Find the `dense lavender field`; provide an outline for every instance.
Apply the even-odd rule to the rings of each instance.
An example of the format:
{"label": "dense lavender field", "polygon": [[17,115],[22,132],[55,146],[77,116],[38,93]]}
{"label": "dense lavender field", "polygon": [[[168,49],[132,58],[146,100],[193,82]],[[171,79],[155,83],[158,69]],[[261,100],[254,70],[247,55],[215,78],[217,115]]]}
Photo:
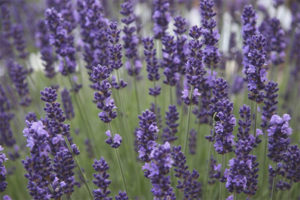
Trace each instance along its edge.
{"label": "dense lavender field", "polygon": [[266,1],[242,0],[94,0],[0,0],[0,193],[2,200],[49,200],[93,200],[146,200],[201,199],[205,200],[270,199],[300,199],[300,123],[300,102],[300,1],[270,0]]}

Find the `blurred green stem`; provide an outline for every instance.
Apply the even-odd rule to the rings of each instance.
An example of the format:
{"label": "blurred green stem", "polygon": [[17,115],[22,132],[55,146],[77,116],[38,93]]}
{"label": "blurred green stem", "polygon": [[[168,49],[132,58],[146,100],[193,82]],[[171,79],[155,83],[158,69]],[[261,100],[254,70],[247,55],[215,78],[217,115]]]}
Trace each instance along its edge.
{"label": "blurred green stem", "polygon": [[[117,148],[114,148],[116,157],[117,159],[118,164],[119,168],[122,178],[123,185],[126,193],[128,194],[128,191],[126,183],[124,174],[123,169],[121,163],[119,152]],[[109,128],[112,132],[113,130],[111,124],[112,123],[108,123]]]}
{"label": "blurred green stem", "polygon": [[188,109],[188,113],[187,124],[187,128],[184,144],[184,153],[186,154],[187,145],[188,139],[190,128],[190,121],[191,115],[192,101],[192,97],[194,89],[194,87],[192,87],[191,93],[189,98],[190,102]]}

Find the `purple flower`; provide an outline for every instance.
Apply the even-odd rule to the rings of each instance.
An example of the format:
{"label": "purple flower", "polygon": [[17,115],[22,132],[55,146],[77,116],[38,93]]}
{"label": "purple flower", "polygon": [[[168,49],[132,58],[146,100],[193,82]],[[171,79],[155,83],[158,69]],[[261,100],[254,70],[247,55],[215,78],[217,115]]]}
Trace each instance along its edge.
{"label": "purple flower", "polygon": [[271,118],[275,113],[276,115],[277,105],[278,101],[277,100],[278,94],[277,93],[279,89],[278,86],[278,84],[272,81],[270,81],[266,86],[264,90],[265,90],[264,100],[264,104],[262,112],[262,121],[261,126],[263,129],[267,129],[269,127],[269,123]]}
{"label": "purple flower", "polygon": [[256,20],[257,18],[256,13],[252,6],[250,5],[248,5],[244,7],[242,15],[242,23],[243,25],[242,30],[242,34],[244,42],[245,45],[251,37],[257,33],[256,24]]}
{"label": "purple flower", "polygon": [[125,17],[120,20],[124,23],[125,26],[124,26],[123,30],[122,30],[124,34],[122,38],[123,42],[124,42],[123,47],[125,51],[125,56],[127,59],[125,68],[128,70],[128,74],[131,76],[138,76],[140,72],[142,66],[138,58],[138,55],[137,46],[139,42],[139,38],[136,34],[136,26],[132,24],[136,19],[136,17],[133,11],[134,7],[134,2],[131,0],[126,0],[125,2],[121,4],[121,9],[120,13]]}
{"label": "purple flower", "polygon": [[121,145],[122,141],[122,137],[118,134],[116,134],[112,137],[110,130],[107,130],[105,134],[107,135],[108,139],[106,139],[106,143],[110,145],[113,148],[117,148]]}
{"label": "purple flower", "polygon": [[111,22],[109,26],[108,32],[109,46],[109,62],[110,70],[117,70],[122,67],[122,46],[119,42],[120,36],[120,30],[118,30],[116,22]]}
{"label": "purple flower", "polygon": [[24,33],[23,26],[21,24],[17,24],[12,27],[12,34],[14,41],[14,43],[15,47],[19,54],[19,57],[22,59],[26,59],[28,54],[28,52],[26,52],[26,45],[24,39]]}
{"label": "purple flower", "polygon": [[108,164],[104,159],[104,158],[99,159],[101,160],[95,160],[93,166],[94,170],[98,173],[93,174],[95,179],[94,178],[93,183],[99,188],[92,191],[95,199],[100,200],[100,199],[107,200],[112,200],[112,198],[107,196],[111,193],[109,189],[108,188],[111,182],[108,178],[109,178],[109,174],[107,172],[109,168]]}
{"label": "purple flower", "polygon": [[197,87],[198,89],[202,85],[205,80],[204,75],[205,77],[206,72],[202,65],[202,55],[203,57],[202,48],[202,43],[199,39],[202,33],[201,32],[201,28],[197,27],[198,26],[193,26],[190,30],[189,36],[190,35],[192,39],[189,43],[189,49],[190,53],[187,61],[186,68],[186,76],[188,83],[189,84],[193,87]]}
{"label": "purple flower", "polygon": [[0,192],[3,192],[6,188],[7,184],[6,179],[6,169],[4,165],[4,163],[7,159],[5,154],[1,151],[5,150],[1,147],[3,146],[0,146]]}
{"label": "purple flower", "polygon": [[46,23],[50,32],[51,32],[50,39],[51,45],[52,43],[55,47],[56,48],[56,52],[60,57],[59,56],[60,62],[59,71],[65,76],[75,72],[76,68],[75,50],[74,43],[74,39],[69,30],[70,30],[70,25],[67,18],[64,18],[62,13],[59,13],[53,8],[49,9],[47,9],[45,14],[46,18]]}
{"label": "purple flower", "polygon": [[265,19],[259,28],[260,32],[265,36],[266,40],[266,50],[268,54],[268,56],[273,65],[278,65],[283,63],[285,58],[285,52],[286,42],[284,38],[285,37],[285,33],[283,29],[281,28],[280,21],[276,18],[273,18],[269,19]]}
{"label": "purple flower", "polygon": [[197,133],[195,129],[191,129],[189,135],[190,133],[189,138],[189,150],[190,154],[194,155],[196,153],[197,143]]}
{"label": "purple flower", "polygon": [[116,196],[115,197],[116,200],[128,200],[128,196],[127,196],[126,192],[119,191],[118,195]]}
{"label": "purple flower", "polygon": [[[159,69],[159,65],[156,56],[156,50],[154,47],[154,43],[153,38],[145,38],[143,39],[144,49],[144,53],[147,66],[146,67],[148,74],[148,78],[149,80],[154,82],[154,83],[160,79]],[[157,96],[160,94],[160,90],[161,90],[159,86],[154,86],[154,88],[149,88],[149,94],[153,96]]]}
{"label": "purple flower", "polygon": [[170,143],[176,140],[178,137],[174,135],[178,132],[178,129],[177,129],[179,125],[177,122],[179,118],[179,113],[178,113],[175,105],[170,105],[169,108],[169,112],[166,112],[165,120],[166,122],[167,127],[163,129],[163,133],[162,136],[163,142],[168,142]]}
{"label": "purple flower", "polygon": [[36,37],[38,41],[38,45],[37,45],[40,49],[41,54],[41,58],[44,62],[44,68],[46,76],[46,77],[51,78],[53,78],[54,77],[56,73],[55,70],[54,63],[56,59],[51,45],[50,44],[50,35],[48,32],[48,28],[45,22],[45,20],[40,20],[38,23],[37,28],[38,26],[38,32],[36,33]]}
{"label": "purple flower", "polygon": [[27,126],[23,131],[24,136],[27,138],[27,146],[30,150],[30,157],[28,157],[24,160],[22,162],[27,172],[25,176],[28,180],[28,184],[27,188],[28,188],[31,196],[35,199],[51,199],[51,193],[48,187],[48,185],[52,182],[48,179],[50,179],[53,173],[53,167],[50,156],[51,150],[49,138],[49,134],[46,129],[46,128],[40,120],[36,122],[27,122]]}
{"label": "purple flower", "polygon": [[73,106],[71,97],[68,90],[65,88],[64,88],[61,93],[62,103],[63,101],[63,106],[66,118],[66,119],[70,120],[75,117]]}
{"label": "purple flower", "polygon": [[265,52],[266,41],[262,34],[255,34],[248,38],[248,40],[243,48],[244,54],[244,72],[246,76],[245,78],[248,84],[248,92],[249,90],[248,97],[249,99],[259,103],[263,101],[263,92],[262,90],[264,89],[266,80],[267,80],[266,76],[267,68],[265,67],[266,61],[266,50]]}
{"label": "purple flower", "polygon": [[287,150],[283,157],[284,163],[283,167],[286,173],[285,175],[287,179],[291,180],[294,182],[299,182],[300,180],[300,150],[298,146],[296,145],[290,145]]}
{"label": "purple flower", "polygon": [[165,79],[163,82],[168,85],[172,86],[176,85],[177,82],[179,77],[178,76],[178,71],[176,63],[178,62],[179,64],[179,60],[177,59],[175,59],[176,47],[176,43],[173,36],[168,35],[164,35],[166,36],[162,37],[163,53],[163,58],[161,66],[164,70]]}
{"label": "purple flower", "polygon": [[176,49],[175,60],[177,60],[176,64],[178,69],[181,74],[185,74],[186,68],[185,70],[185,66],[187,61],[186,45],[187,37],[183,34],[187,31],[188,27],[187,23],[184,17],[179,16],[174,18],[175,23],[174,24],[175,28],[174,31],[176,35]]}
{"label": "purple flower", "polygon": [[199,175],[197,171],[195,170],[194,169],[191,173],[188,169],[185,156],[181,150],[181,146],[174,146],[172,150],[172,157],[174,161],[173,164],[175,175],[178,179],[176,188],[178,189],[184,193],[184,198],[187,199],[197,199],[201,197],[201,191],[202,193],[201,184],[198,179],[199,179]]}
{"label": "purple flower", "polygon": [[165,31],[167,30],[169,22],[171,18],[170,13],[170,4],[168,0],[154,0],[153,3],[153,11],[152,18],[154,22],[154,25],[153,30],[155,39],[161,39],[164,35],[165,37]]}
{"label": "purple flower", "polygon": [[159,132],[156,121],[156,115],[152,112],[148,110],[144,112],[138,117],[140,121],[139,122],[139,126],[135,131],[136,140],[135,141],[137,149],[139,155],[139,159],[140,159],[145,162],[149,162],[150,160],[150,154],[153,148],[153,146],[158,137],[157,133]]}
{"label": "purple flower", "polygon": [[214,1],[210,0],[205,0],[200,2],[200,6],[201,22],[204,29],[203,30],[203,34],[204,38],[203,42],[206,46],[205,45],[203,60],[207,67],[209,68],[216,67],[220,59],[220,54],[218,49],[216,46],[218,42],[219,38],[218,30],[214,30],[216,26],[216,22],[214,18],[216,14],[213,10],[214,5]]}
{"label": "purple flower", "polygon": [[38,121],[37,118],[36,114],[33,112],[28,112],[25,117],[25,121],[31,122],[35,122]]}
{"label": "purple flower", "polygon": [[17,63],[13,62],[15,61],[9,60],[7,68],[8,66],[9,75],[21,99],[20,104],[21,105],[26,107],[30,105],[31,101],[31,99],[29,95],[29,91],[28,84],[26,80],[28,73],[28,71],[22,66]]}
{"label": "purple flower", "polygon": [[0,35],[1,45],[6,48],[1,48],[0,58],[2,57],[6,58],[10,58],[14,56],[14,55],[11,42],[10,43],[10,38],[12,38],[12,25],[9,8],[8,7],[5,3],[1,5],[1,10],[0,14],[1,18],[2,33]]}
{"label": "purple flower", "polygon": [[15,140],[13,136],[13,133],[11,129],[10,122],[13,118],[14,116],[11,112],[10,114],[11,105],[1,84],[0,85],[0,133],[1,131],[0,138],[0,145],[5,145],[10,147],[14,145],[16,141]]}
{"label": "purple flower", "polygon": [[97,108],[102,110],[98,115],[98,116],[104,123],[108,123],[112,121],[113,119],[117,117],[117,112],[115,111],[116,107],[114,101],[114,100],[111,96],[112,93],[111,88],[112,87],[108,79],[110,76],[110,71],[107,67],[99,65],[93,67],[92,72],[90,75],[91,80],[95,83],[91,86],[96,91],[94,94],[94,99],[97,105]]}
{"label": "purple flower", "polygon": [[81,1],[77,1],[77,9],[79,16],[79,22],[81,29],[81,37],[83,41],[83,55],[86,62],[86,67],[90,72],[93,66],[98,65],[98,64],[108,66],[109,54],[108,48],[109,44],[109,40],[107,30],[108,32],[108,20],[104,16],[104,10],[101,2],[94,0],[83,0]]}
{"label": "purple flower", "polygon": [[240,109],[240,116],[238,132],[237,137],[238,139],[236,143],[236,148],[235,153],[236,157],[229,160],[229,169],[225,169],[224,176],[226,179],[226,188],[231,192],[235,192],[239,193],[243,192],[246,194],[253,195],[256,193],[258,180],[257,181],[258,164],[256,161],[256,156],[249,154],[257,145],[260,141],[258,137],[255,137],[249,133],[251,126],[251,120],[250,107],[243,105]]}
{"label": "purple flower", "polygon": [[145,177],[146,177],[151,180],[152,186],[152,190],[151,190],[155,199],[176,199],[173,189],[170,182],[170,176],[168,176],[168,172],[169,173],[173,163],[174,162],[172,158],[170,144],[167,142],[162,145],[155,144],[149,156],[150,162],[145,163],[143,167]]}
{"label": "purple flower", "polygon": [[[76,146],[73,142],[70,133],[70,127],[68,124],[64,124],[65,120],[64,114],[61,108],[60,109],[60,104],[56,102],[57,98],[57,94],[55,89],[51,88],[45,88],[41,93],[41,100],[46,102],[44,110],[46,112],[46,116],[43,120],[43,124],[46,128],[49,135],[49,142],[51,149],[51,154],[54,156],[53,161],[53,169],[56,174],[57,181],[52,183],[53,187],[59,187],[60,183],[65,183],[61,190],[57,189],[58,192],[55,195],[61,196],[63,193],[70,196],[74,190],[74,186],[77,185],[75,179],[73,170],[75,167],[75,163],[73,158],[72,151],[75,155],[79,155],[79,151]],[[67,141],[71,147],[72,152],[70,152],[66,143]]]}
{"label": "purple flower", "polygon": [[290,138],[288,137],[292,134],[292,130],[289,126],[289,123],[290,117],[288,114],[284,114],[283,117],[281,117],[277,115],[273,115],[271,118],[269,127],[267,131],[268,133],[268,156],[272,161],[277,162],[281,162],[284,157],[284,153],[286,152],[288,147],[290,143]]}

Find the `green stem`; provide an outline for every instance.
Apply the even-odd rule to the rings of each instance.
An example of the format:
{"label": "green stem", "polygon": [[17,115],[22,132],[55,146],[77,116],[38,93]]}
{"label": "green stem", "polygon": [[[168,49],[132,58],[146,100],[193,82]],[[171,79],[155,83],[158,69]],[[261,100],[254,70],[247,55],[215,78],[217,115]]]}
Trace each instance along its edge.
{"label": "green stem", "polygon": [[137,105],[138,115],[139,115],[141,111],[140,106],[139,98],[138,94],[137,83],[137,78],[135,75],[134,79],[134,83],[135,95],[137,103]]}
{"label": "green stem", "polygon": [[[117,148],[113,148],[115,149],[115,153],[117,160],[119,168],[122,178],[123,185],[126,193],[128,194],[127,186],[126,184],[125,177],[123,171],[123,169],[121,163],[119,152]],[[112,127],[110,123],[108,123],[110,130],[113,131],[112,128]]]}
{"label": "green stem", "polygon": [[190,129],[190,122],[191,114],[192,100],[192,96],[194,88],[192,87],[191,93],[190,96],[190,102],[191,100],[189,107],[188,106],[188,111],[187,126],[187,130],[184,143],[184,153],[186,153],[187,145],[188,138]]}
{"label": "green stem", "polygon": [[273,198],[275,195],[275,189],[276,175],[273,179],[272,185],[272,189],[270,199],[273,200]]}

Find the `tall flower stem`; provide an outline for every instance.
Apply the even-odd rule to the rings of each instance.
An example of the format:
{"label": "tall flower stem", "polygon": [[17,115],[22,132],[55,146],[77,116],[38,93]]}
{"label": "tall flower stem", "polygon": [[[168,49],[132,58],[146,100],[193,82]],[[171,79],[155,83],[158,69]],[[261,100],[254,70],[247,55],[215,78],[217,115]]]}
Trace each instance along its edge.
{"label": "tall flower stem", "polygon": [[[128,195],[128,191],[126,183],[124,174],[123,169],[121,163],[119,152],[117,148],[114,148],[115,152],[115,156],[116,156],[119,168],[122,178],[123,185],[126,192]],[[109,128],[112,132],[112,127],[110,123],[108,123]]]}
{"label": "tall flower stem", "polygon": [[194,88],[192,87],[191,93],[190,96],[190,104],[188,108],[188,112],[187,125],[187,129],[185,138],[184,143],[184,153],[186,153],[187,145],[188,137],[190,129],[190,120],[191,116],[192,100],[192,96]]}
{"label": "tall flower stem", "polygon": [[[95,145],[96,139],[94,136],[94,133],[93,135],[92,130],[89,120],[86,121],[87,118],[88,120],[87,114],[86,116],[85,109],[83,112],[80,106],[81,102],[81,99],[79,93],[78,95],[78,100],[75,96],[74,100],[75,98],[75,103],[79,111],[80,118],[83,120],[84,124],[87,124],[88,129],[87,132],[88,137],[90,140],[92,144],[92,146],[94,150],[96,155],[98,155],[98,152],[101,152],[97,150],[97,145]],[[73,84],[71,80],[70,76],[68,76],[70,84],[72,85]],[[79,98],[80,104],[78,101]]]}
{"label": "tall flower stem", "polygon": [[[223,175],[225,168],[224,170],[225,166],[225,156],[226,155],[222,154],[222,163],[221,172],[221,176],[222,178],[222,173]],[[222,199],[223,193],[222,195],[223,191],[222,183],[220,180],[219,191],[219,200],[223,200]]]}
{"label": "tall flower stem", "polygon": [[138,93],[137,84],[137,78],[138,77],[134,76],[134,84],[135,94],[137,105],[138,114],[140,114],[141,108],[140,110],[140,105]]}
{"label": "tall flower stem", "polygon": [[271,200],[273,200],[273,198],[275,195],[275,191],[274,187],[275,189],[276,176],[273,178],[272,185],[272,189],[270,197]]}

